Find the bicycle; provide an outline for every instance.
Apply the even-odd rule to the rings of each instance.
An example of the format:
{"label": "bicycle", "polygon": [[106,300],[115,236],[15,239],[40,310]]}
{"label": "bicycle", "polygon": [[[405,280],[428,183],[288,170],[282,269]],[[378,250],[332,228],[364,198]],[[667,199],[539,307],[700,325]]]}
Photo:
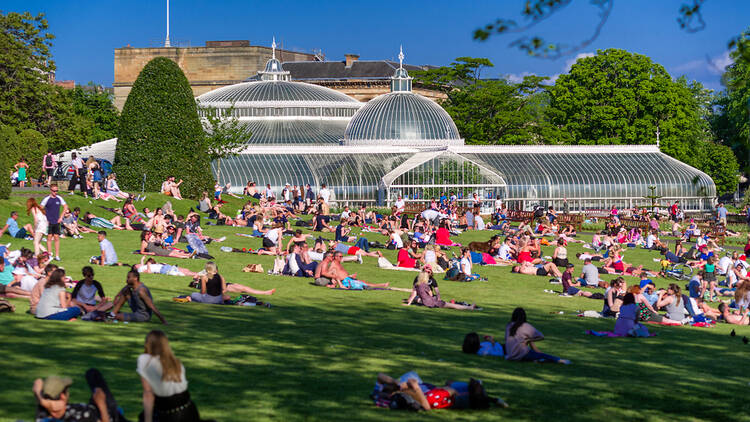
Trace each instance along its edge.
{"label": "bicycle", "polygon": [[692,277],[694,269],[690,266],[684,263],[678,263],[670,266],[664,270],[664,274],[669,277],[673,278],[677,280],[690,281]]}

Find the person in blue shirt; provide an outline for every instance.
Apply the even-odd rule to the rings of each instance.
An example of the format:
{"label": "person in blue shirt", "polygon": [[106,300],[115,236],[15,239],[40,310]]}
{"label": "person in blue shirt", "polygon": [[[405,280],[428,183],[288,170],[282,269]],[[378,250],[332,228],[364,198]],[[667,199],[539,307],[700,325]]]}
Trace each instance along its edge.
{"label": "person in blue shirt", "polygon": [[728,210],[724,207],[723,203],[718,203],[717,206],[717,219],[718,223],[723,225],[726,226],[727,224],[727,218]]}
{"label": "person in blue shirt", "polygon": [[20,228],[17,221],[18,215],[17,211],[11,211],[10,216],[6,222],[5,226],[0,231],[0,237],[7,232],[10,236],[15,238],[31,240],[34,234],[33,228],[31,224],[27,224]]}

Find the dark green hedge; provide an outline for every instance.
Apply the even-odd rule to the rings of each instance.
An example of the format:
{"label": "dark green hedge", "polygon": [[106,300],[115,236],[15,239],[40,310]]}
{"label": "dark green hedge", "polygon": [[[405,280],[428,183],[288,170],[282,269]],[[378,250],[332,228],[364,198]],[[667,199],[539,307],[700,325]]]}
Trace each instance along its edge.
{"label": "dark green hedge", "polygon": [[38,179],[42,172],[41,164],[42,158],[46,153],[48,145],[47,139],[38,131],[31,129],[24,130],[20,133],[17,133],[15,128],[8,126],[0,125],[0,143],[3,147],[4,162],[0,168],[5,173],[12,171],[15,164],[23,157],[29,166],[27,173],[30,179]]}
{"label": "dark green hedge", "polygon": [[[3,171],[0,175],[0,199],[8,199],[11,191],[10,176],[10,166],[8,163],[9,158],[7,153],[0,153],[0,171]],[[7,145],[7,139],[11,132],[15,137],[15,130],[2,125],[0,125],[0,145]]]}
{"label": "dark green hedge", "polygon": [[136,80],[124,106],[120,121],[114,167],[121,187],[127,190],[140,190],[142,179],[146,174],[146,191],[158,191],[164,179],[171,175],[184,180],[181,190],[184,196],[196,198],[205,190],[211,190],[214,184],[209,161],[203,141],[204,135],[193,94],[185,75],[173,61],[160,57],[152,60],[144,67]]}

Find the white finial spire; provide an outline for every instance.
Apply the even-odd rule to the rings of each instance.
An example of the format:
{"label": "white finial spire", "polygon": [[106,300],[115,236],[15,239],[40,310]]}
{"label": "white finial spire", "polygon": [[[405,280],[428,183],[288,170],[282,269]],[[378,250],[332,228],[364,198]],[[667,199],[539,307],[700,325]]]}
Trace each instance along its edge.
{"label": "white finial spire", "polygon": [[170,28],[170,23],[169,21],[170,17],[170,13],[169,0],[167,0],[166,4],[167,8],[166,21],[166,36],[165,40],[164,47],[171,47],[169,36]]}
{"label": "white finial spire", "polygon": [[276,45],[275,40],[275,36],[273,37],[272,46],[272,59],[275,59],[275,51]]}
{"label": "white finial spire", "polygon": [[405,56],[404,55],[402,46],[400,46],[400,52],[398,56],[400,64],[399,68],[403,68],[403,60]]}

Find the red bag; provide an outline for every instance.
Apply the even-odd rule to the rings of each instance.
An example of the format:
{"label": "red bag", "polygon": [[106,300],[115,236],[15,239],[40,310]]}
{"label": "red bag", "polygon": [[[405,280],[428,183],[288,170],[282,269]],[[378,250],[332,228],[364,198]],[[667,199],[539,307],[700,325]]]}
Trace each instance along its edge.
{"label": "red bag", "polygon": [[447,390],[440,388],[436,388],[431,390],[426,393],[426,397],[429,404],[432,409],[437,409],[448,408],[453,405],[453,399],[451,395]]}

